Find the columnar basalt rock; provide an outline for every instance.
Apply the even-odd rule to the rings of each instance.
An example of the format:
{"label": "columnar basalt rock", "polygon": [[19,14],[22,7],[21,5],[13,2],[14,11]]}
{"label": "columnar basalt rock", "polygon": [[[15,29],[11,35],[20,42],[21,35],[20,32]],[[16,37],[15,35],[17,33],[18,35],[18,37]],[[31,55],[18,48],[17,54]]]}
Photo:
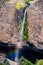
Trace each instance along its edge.
{"label": "columnar basalt rock", "polygon": [[29,41],[34,44],[37,48],[43,49],[43,0],[37,0],[37,2],[31,6],[29,7],[28,12],[28,31]]}
{"label": "columnar basalt rock", "polygon": [[[7,43],[9,43],[9,42],[13,44],[16,44],[17,40],[18,42],[19,33],[17,28],[17,24],[15,20],[13,19],[17,18],[15,16],[16,9],[14,5],[13,3],[13,5],[10,3],[2,2],[4,3],[0,2],[1,3],[0,8],[0,41]],[[3,1],[4,1],[5,0],[3,0]]]}

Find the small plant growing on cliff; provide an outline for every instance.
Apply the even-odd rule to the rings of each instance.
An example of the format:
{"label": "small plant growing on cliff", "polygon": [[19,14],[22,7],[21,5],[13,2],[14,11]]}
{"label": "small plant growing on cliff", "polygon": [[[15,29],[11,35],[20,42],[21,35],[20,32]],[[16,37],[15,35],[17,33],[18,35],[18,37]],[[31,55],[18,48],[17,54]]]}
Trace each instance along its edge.
{"label": "small plant growing on cliff", "polygon": [[7,2],[10,2],[10,0],[7,0]]}
{"label": "small plant growing on cliff", "polygon": [[20,9],[24,7],[21,5],[21,4],[17,3],[15,7],[19,10]]}
{"label": "small plant growing on cliff", "polygon": [[[23,40],[28,41],[28,26],[27,15],[26,16],[26,17],[24,29],[23,34],[22,33]],[[24,18],[20,17],[20,21],[18,27],[19,30],[21,30],[23,19]],[[23,13],[22,12],[23,15],[22,16],[25,14]]]}
{"label": "small plant growing on cliff", "polygon": [[28,41],[28,26],[27,15],[26,16],[25,27],[24,26],[23,36],[24,40]]}
{"label": "small plant growing on cliff", "polygon": [[27,2],[32,1],[34,0],[24,0],[24,2]]}

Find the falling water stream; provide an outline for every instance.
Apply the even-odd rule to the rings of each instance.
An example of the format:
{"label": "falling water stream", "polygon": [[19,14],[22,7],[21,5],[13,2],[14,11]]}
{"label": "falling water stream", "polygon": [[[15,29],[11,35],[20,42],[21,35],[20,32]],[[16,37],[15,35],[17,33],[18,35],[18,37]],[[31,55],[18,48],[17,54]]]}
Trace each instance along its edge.
{"label": "falling water stream", "polygon": [[[21,49],[22,43],[22,36],[25,24],[26,15],[27,7],[24,12],[24,14],[22,26],[20,33],[19,41],[17,45],[17,48],[15,56],[15,61],[18,62],[19,52],[20,47]],[[19,64],[14,64],[17,65]]]}

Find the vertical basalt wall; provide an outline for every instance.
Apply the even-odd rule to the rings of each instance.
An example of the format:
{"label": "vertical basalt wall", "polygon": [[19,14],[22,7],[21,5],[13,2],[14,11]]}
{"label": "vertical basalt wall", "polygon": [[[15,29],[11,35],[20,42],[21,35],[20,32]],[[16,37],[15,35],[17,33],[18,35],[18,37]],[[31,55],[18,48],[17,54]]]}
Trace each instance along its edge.
{"label": "vertical basalt wall", "polygon": [[15,15],[16,9],[14,4],[7,3],[3,0],[4,1],[1,0],[0,3],[1,3],[0,6],[0,41],[2,42],[9,43],[16,44],[17,40],[18,42],[19,33],[17,27],[17,22],[15,20],[16,16],[15,18],[16,13]]}
{"label": "vertical basalt wall", "polygon": [[31,6],[29,8],[27,13],[28,15],[28,35],[29,41],[35,45],[37,47],[43,49],[43,0],[37,0],[37,2]]}

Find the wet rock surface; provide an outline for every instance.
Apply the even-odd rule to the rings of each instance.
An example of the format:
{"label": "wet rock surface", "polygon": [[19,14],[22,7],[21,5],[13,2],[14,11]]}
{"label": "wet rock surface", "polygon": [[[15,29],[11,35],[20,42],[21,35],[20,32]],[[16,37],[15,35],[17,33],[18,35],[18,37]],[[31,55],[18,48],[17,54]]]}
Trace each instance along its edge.
{"label": "wet rock surface", "polygon": [[43,0],[38,0],[34,5],[30,6],[30,8],[28,10],[28,31],[29,41],[34,44],[37,48],[43,49]]}

